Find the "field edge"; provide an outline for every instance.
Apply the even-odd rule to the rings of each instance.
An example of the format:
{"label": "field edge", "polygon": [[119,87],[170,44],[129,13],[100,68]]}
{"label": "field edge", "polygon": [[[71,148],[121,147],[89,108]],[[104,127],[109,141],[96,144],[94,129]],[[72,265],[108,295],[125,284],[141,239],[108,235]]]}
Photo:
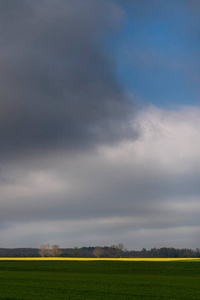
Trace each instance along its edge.
{"label": "field edge", "polygon": [[199,261],[200,259],[200,258],[93,258],[71,257],[64,257],[66,258],[60,257],[0,257],[0,261]]}

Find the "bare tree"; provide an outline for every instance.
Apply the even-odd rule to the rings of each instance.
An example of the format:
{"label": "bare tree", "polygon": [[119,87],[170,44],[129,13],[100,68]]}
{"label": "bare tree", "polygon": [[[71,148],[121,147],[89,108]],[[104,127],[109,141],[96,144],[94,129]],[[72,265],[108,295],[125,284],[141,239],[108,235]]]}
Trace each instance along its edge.
{"label": "bare tree", "polygon": [[52,246],[49,244],[42,244],[40,247],[40,248],[39,252],[40,256],[44,257],[48,257],[52,256],[55,257],[60,255],[61,253],[61,251],[58,245],[52,245]]}
{"label": "bare tree", "polygon": [[123,244],[124,243],[119,243],[116,247],[119,257],[120,256],[121,258],[126,250]]}
{"label": "bare tree", "polygon": [[99,246],[95,248],[93,252],[93,255],[99,258],[101,256],[104,254],[104,249],[103,251],[102,247]]}
{"label": "bare tree", "polygon": [[116,257],[117,255],[117,250],[115,245],[113,245],[109,247],[107,251],[107,253],[111,256]]}
{"label": "bare tree", "polygon": [[50,244],[42,244],[40,247],[39,253],[42,257],[49,256],[50,256]]}
{"label": "bare tree", "polygon": [[51,253],[50,244],[46,244],[46,256],[49,257],[51,256]]}
{"label": "bare tree", "polygon": [[122,257],[124,253],[126,250],[123,244],[121,243],[117,244],[119,245],[113,245],[109,247],[107,251],[110,256],[117,257],[117,256]]}
{"label": "bare tree", "polygon": [[50,251],[50,255],[54,257],[56,257],[60,256],[62,252],[61,251],[58,245],[52,245]]}
{"label": "bare tree", "polygon": [[42,244],[40,247],[39,254],[40,256],[44,257],[46,253],[46,245]]}

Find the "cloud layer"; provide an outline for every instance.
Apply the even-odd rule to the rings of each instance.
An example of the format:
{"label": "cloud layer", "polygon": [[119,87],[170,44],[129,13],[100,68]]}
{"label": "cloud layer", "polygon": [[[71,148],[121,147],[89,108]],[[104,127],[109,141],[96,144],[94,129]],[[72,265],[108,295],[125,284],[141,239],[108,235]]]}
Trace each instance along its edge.
{"label": "cloud layer", "polygon": [[102,145],[95,150],[77,154],[52,154],[41,162],[37,160],[33,167],[29,168],[24,164],[12,166],[12,176],[9,182],[9,175],[0,188],[1,196],[1,210],[0,214],[1,226],[1,240],[5,241],[6,245],[33,245],[40,242],[56,242],[65,246],[82,246],[86,244],[110,244],[122,242],[129,248],[172,246],[177,247],[197,247],[200,226],[199,219],[200,208],[199,201],[199,195],[200,155],[199,135],[200,129],[200,109],[182,108],[176,111],[166,111],[152,107],[141,112],[133,122],[132,126],[137,128],[140,133],[138,140],[123,141],[114,147]]}

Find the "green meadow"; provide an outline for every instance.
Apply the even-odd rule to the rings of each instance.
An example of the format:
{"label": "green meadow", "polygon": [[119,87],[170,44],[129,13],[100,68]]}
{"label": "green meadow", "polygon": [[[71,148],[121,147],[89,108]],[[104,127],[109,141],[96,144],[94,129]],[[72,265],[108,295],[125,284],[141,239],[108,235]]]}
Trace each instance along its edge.
{"label": "green meadow", "polygon": [[166,299],[195,300],[200,299],[200,261],[155,262],[114,261],[0,261],[0,300],[19,300],[32,299],[36,300],[67,299],[92,299],[111,299],[115,300],[122,299],[139,299],[143,300],[148,299]]}

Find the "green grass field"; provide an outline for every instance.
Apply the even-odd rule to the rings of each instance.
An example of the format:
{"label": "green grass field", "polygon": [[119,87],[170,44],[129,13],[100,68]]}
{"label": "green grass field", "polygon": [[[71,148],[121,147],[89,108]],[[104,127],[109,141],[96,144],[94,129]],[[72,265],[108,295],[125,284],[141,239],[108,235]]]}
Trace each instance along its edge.
{"label": "green grass field", "polygon": [[136,299],[140,300],[151,299],[166,299],[195,300],[200,299],[200,261],[168,262],[161,262],[96,261],[0,261],[0,300],[19,300],[32,299],[36,300],[67,299],[92,299],[116,299]]}

